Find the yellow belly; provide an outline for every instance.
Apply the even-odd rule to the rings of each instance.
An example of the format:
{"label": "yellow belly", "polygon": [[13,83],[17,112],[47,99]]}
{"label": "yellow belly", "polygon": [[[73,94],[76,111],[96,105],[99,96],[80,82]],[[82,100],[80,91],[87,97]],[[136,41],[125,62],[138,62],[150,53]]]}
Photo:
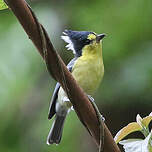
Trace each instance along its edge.
{"label": "yellow belly", "polygon": [[85,58],[81,57],[77,60],[72,70],[72,74],[80,86],[84,91],[85,92],[90,95],[94,95],[93,94],[98,87],[103,77],[104,73],[104,67],[102,59],[96,56],[92,56],[89,58],[90,57]]}

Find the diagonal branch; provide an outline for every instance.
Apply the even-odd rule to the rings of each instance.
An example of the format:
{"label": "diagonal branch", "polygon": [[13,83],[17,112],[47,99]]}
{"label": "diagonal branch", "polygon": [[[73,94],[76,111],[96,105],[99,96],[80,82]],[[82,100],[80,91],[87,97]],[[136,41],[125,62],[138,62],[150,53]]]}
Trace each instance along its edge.
{"label": "diagonal branch", "polygon": [[[82,120],[85,124],[91,133],[97,145],[99,146],[100,142],[100,135],[99,122],[95,111],[92,105],[81,88],[79,87],[69,71],[67,69],[64,63],[54,48],[45,30],[41,24],[41,28],[45,37],[46,47],[46,52],[44,52],[44,50],[43,42],[41,32],[39,26],[40,25],[31,10],[28,6],[26,2],[23,0],[5,0],[8,5],[17,18],[27,34],[34,44],[41,55],[45,61],[49,72],[53,77],[53,78],[59,82],[64,89],[68,95],[69,98],[72,103],[77,114],[80,120]],[[104,151],[107,152],[120,152],[119,148],[118,147],[114,141],[112,136],[106,125],[104,124],[105,135],[104,140]],[[48,53],[47,54],[46,57],[44,53]]]}

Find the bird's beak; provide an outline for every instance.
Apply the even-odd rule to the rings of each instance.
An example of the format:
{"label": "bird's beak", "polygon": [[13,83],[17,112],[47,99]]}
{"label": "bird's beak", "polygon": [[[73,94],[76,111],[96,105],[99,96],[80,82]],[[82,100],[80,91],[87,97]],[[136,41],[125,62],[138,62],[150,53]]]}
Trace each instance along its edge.
{"label": "bird's beak", "polygon": [[96,40],[99,44],[100,41],[101,40],[107,35],[105,34],[99,34],[100,35],[97,35]]}

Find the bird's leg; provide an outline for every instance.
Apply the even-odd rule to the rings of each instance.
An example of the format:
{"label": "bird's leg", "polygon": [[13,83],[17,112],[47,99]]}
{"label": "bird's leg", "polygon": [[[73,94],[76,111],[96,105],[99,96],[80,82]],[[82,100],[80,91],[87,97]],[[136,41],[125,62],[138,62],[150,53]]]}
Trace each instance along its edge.
{"label": "bird's leg", "polygon": [[93,105],[94,108],[99,122],[100,126],[99,125],[100,129],[100,139],[99,152],[103,152],[104,142],[104,125],[103,127],[105,119],[101,114],[95,102],[94,103],[94,98],[92,96],[88,95],[87,95],[89,99],[90,100],[92,105]]}
{"label": "bird's leg", "polygon": [[68,97],[66,95],[63,99],[63,101],[69,109],[68,111],[73,110],[74,110],[73,106]]}

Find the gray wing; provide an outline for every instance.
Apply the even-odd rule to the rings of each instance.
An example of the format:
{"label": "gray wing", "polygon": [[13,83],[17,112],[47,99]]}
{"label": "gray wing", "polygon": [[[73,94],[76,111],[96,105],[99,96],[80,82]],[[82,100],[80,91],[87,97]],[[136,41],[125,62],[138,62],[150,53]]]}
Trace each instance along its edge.
{"label": "gray wing", "polygon": [[[56,113],[55,108],[56,102],[58,97],[58,93],[60,86],[60,85],[61,84],[57,83],[54,90],[51,100],[50,104],[49,109],[48,119],[51,119],[54,115]],[[79,58],[77,57],[73,58],[68,64],[67,67],[70,72],[72,72],[72,69],[76,60]]]}

